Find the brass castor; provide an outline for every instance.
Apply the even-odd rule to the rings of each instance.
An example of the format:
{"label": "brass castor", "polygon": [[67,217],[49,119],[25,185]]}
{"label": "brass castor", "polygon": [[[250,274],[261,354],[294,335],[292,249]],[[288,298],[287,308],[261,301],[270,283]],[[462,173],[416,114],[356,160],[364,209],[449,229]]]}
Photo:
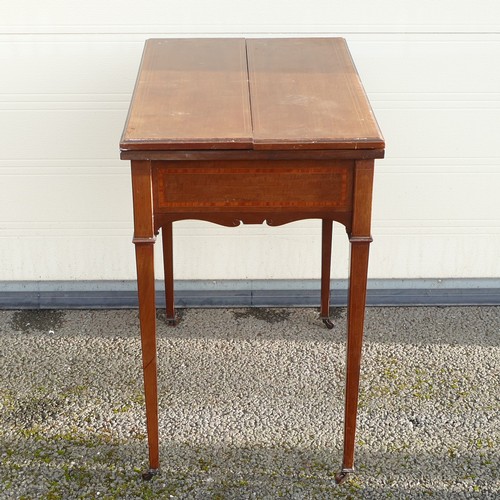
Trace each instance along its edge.
{"label": "brass castor", "polygon": [[338,473],[336,474],[335,479],[336,483],[340,485],[344,483],[347,479],[349,475],[350,474],[354,472],[354,469],[343,469]]}

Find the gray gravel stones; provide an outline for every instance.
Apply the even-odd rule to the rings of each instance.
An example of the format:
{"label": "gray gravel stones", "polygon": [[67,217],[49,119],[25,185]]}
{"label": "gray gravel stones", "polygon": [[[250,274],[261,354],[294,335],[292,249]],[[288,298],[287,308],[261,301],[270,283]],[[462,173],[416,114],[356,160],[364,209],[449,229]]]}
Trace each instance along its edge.
{"label": "gray gravel stones", "polygon": [[159,394],[162,472],[148,484],[141,481],[139,472],[148,466],[137,311],[0,311],[0,499],[102,498],[176,498],[211,499],[292,498],[498,498],[500,494],[499,464],[500,394],[500,307],[469,307],[465,308],[368,308],[367,313],[357,438],[356,473],[345,485],[337,486],[332,479],[341,462],[345,349],[345,310],[337,309],[334,330],[326,330],[314,309],[186,309],[177,328],[166,326],[158,313]]}

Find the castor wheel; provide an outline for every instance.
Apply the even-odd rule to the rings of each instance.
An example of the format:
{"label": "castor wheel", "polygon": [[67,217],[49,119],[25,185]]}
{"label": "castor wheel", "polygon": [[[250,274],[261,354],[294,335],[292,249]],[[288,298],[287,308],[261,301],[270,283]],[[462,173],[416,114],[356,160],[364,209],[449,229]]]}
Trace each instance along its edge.
{"label": "castor wheel", "polygon": [[347,479],[349,475],[350,474],[354,472],[354,469],[344,469],[335,475],[335,480],[338,485],[343,484]]}
{"label": "castor wheel", "polygon": [[346,473],[340,472],[335,475],[335,482],[340,485],[344,483],[348,477],[348,473]]}
{"label": "castor wheel", "polygon": [[142,472],[141,478],[142,476],[143,481],[150,481],[154,476],[158,475],[159,471],[158,469],[149,469],[149,470],[143,473]]}
{"label": "castor wheel", "polygon": [[334,325],[332,321],[328,318],[323,318],[322,320],[325,325],[328,329],[333,329]]}

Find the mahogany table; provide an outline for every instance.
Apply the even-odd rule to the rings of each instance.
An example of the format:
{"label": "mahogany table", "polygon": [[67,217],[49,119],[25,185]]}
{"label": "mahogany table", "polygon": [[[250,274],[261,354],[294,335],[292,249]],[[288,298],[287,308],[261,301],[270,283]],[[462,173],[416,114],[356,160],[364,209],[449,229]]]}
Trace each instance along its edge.
{"label": "mahogany table", "polygon": [[155,238],[161,228],[163,238],[167,320],[175,323],[172,244],[172,222],[185,219],[197,219],[228,226],[265,223],[274,226],[309,218],[322,219],[321,317],[329,329],[333,326],[329,318],[331,246],[333,220],[344,225],[351,241],[343,463],[336,482],[341,482],[353,470],[355,434],[369,250],[374,159],[384,157],[384,141],[343,38],[303,38],[298,39],[153,39],[147,41],[120,146],[122,159],[131,160],[136,260],[150,469],[143,477],[150,478],[159,468],[155,295],[153,256]]}

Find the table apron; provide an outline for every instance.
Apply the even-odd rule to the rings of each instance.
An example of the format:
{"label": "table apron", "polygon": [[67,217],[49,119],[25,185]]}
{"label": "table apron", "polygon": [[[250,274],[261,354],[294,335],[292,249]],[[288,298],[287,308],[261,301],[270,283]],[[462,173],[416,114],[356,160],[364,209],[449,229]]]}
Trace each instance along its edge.
{"label": "table apron", "polygon": [[275,160],[271,161],[153,161],[153,193],[155,214],[210,212],[234,212],[249,213],[270,212],[300,212],[317,213],[350,211],[352,207],[353,192],[354,162],[347,160],[295,161]]}

